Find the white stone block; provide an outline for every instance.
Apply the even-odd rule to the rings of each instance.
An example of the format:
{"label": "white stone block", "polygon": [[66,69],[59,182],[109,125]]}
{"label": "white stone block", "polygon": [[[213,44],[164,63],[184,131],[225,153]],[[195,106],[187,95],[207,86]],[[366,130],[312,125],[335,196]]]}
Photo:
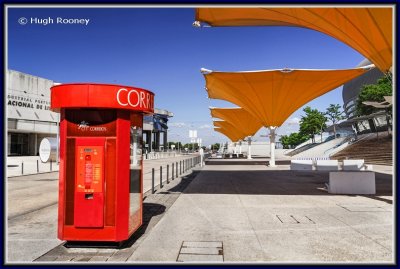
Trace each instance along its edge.
{"label": "white stone block", "polygon": [[360,160],[343,160],[343,170],[346,171],[361,171],[365,170],[364,160],[362,159]]}
{"label": "white stone block", "polygon": [[291,164],[290,166],[291,170],[313,170],[313,161],[311,160],[291,160]]}
{"label": "white stone block", "polygon": [[316,170],[319,171],[337,171],[338,169],[338,161],[336,160],[317,160],[316,163]]}
{"label": "white stone block", "polygon": [[336,194],[375,194],[376,192],[375,176],[375,172],[369,171],[361,171],[345,172],[339,171],[341,172],[329,172],[329,185],[328,192]]}

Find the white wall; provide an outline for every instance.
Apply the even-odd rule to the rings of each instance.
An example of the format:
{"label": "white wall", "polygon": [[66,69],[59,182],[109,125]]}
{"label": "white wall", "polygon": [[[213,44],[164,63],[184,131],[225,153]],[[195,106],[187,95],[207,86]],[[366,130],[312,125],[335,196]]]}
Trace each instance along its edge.
{"label": "white wall", "polygon": [[[268,142],[251,142],[251,155],[253,156],[270,157],[270,143]],[[288,157],[284,155],[284,151],[288,150],[286,149],[275,149],[275,155],[277,159],[288,159]],[[248,151],[248,143],[246,142],[242,142],[242,153],[246,155]],[[234,152],[234,144],[229,142],[228,146],[228,150],[229,154]],[[239,145],[237,142],[236,150],[237,148],[237,153],[239,153]]]}
{"label": "white wall", "polygon": [[[6,94],[7,98],[7,118],[11,119],[24,120],[48,122],[52,122],[56,123],[58,120],[58,113],[52,112],[50,110],[50,89],[55,83],[51,80],[37,77],[12,70],[7,70],[6,88],[7,90]],[[16,129],[20,128],[27,131],[35,131],[34,126],[22,124]],[[36,127],[40,133],[42,126],[36,126]],[[48,132],[47,129],[42,132]]]}

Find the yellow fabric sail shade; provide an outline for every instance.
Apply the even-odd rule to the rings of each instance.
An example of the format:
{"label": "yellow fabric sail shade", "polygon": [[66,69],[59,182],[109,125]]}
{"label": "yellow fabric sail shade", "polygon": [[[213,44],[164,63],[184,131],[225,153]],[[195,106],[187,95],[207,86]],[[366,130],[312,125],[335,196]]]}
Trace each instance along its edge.
{"label": "yellow fabric sail shade", "polygon": [[240,140],[236,135],[230,132],[223,128],[218,127],[213,129],[218,132],[219,132],[227,137],[232,141],[235,142]]}
{"label": "yellow fabric sail shade", "polygon": [[321,8],[288,8],[196,8],[196,21],[203,22],[213,26],[296,26],[315,30],[326,34],[346,44],[356,50],[367,58],[378,67],[381,71],[386,72],[391,68],[393,51],[392,51],[393,29],[392,31],[393,11],[393,7],[375,7],[365,8],[361,7]]}
{"label": "yellow fabric sail shade", "polygon": [[234,126],[237,129],[248,136],[253,136],[263,125],[259,120],[255,118],[248,112],[242,108],[210,108],[211,116],[215,118],[218,118],[227,122]]}
{"label": "yellow fabric sail shade", "polygon": [[247,135],[244,133],[235,128],[234,126],[229,123],[225,121],[213,121],[214,126],[223,129],[225,135],[227,136],[234,142],[244,139]]}
{"label": "yellow fabric sail shade", "polygon": [[299,70],[287,69],[258,71],[238,72],[225,72],[213,71],[201,69],[206,81],[206,87],[209,98],[225,100],[243,108],[266,127],[274,126],[279,127],[294,112],[302,106],[312,100],[340,86],[350,80],[362,74],[373,67],[371,66],[341,70]]}

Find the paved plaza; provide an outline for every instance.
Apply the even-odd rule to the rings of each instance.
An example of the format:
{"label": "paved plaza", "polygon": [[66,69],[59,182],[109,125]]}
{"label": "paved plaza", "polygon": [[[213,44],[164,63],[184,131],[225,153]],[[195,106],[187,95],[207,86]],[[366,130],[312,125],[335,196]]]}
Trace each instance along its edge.
{"label": "paved plaza", "polygon": [[[290,171],[288,165],[279,165],[276,169],[262,165],[208,165],[194,168],[191,180],[185,180],[190,171],[155,193],[148,195],[144,201],[144,216],[150,219],[142,234],[138,235],[129,247],[119,250],[111,249],[107,250],[90,248],[66,249],[56,237],[57,213],[57,173],[52,173],[26,177],[8,178],[8,262],[68,261],[87,262],[101,261],[131,263],[221,262],[292,263],[312,262],[393,263],[393,221],[392,167],[375,166],[377,195],[329,195],[323,186],[328,182],[329,172],[309,171]],[[57,247],[69,256],[50,258],[51,250]],[[155,208],[160,211],[154,215],[148,214]],[[159,160],[150,166],[155,167],[160,165]],[[165,165],[172,160],[165,160]]]}

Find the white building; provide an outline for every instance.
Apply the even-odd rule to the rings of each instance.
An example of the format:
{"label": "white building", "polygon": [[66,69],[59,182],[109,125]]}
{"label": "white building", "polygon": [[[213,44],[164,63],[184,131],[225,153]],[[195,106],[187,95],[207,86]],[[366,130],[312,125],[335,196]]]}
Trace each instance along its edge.
{"label": "white building", "polygon": [[[7,128],[7,156],[38,156],[40,143],[43,138],[48,137],[57,137],[59,118],[59,113],[50,111],[50,88],[54,85],[60,84],[48,79],[42,78],[12,70],[7,70],[6,80]],[[173,113],[162,109],[155,108],[153,115],[145,116],[143,129],[145,137],[144,148],[150,152],[154,150],[158,151],[163,146],[167,150],[167,124],[168,118],[173,116]],[[160,143],[160,133],[163,132],[163,144]]]}
{"label": "white building", "polygon": [[44,137],[57,137],[59,114],[50,111],[50,88],[55,85],[54,81],[38,77],[12,70],[7,70],[6,81],[6,98],[7,110],[6,114],[7,120],[7,156],[34,156],[38,155],[40,142]]}

